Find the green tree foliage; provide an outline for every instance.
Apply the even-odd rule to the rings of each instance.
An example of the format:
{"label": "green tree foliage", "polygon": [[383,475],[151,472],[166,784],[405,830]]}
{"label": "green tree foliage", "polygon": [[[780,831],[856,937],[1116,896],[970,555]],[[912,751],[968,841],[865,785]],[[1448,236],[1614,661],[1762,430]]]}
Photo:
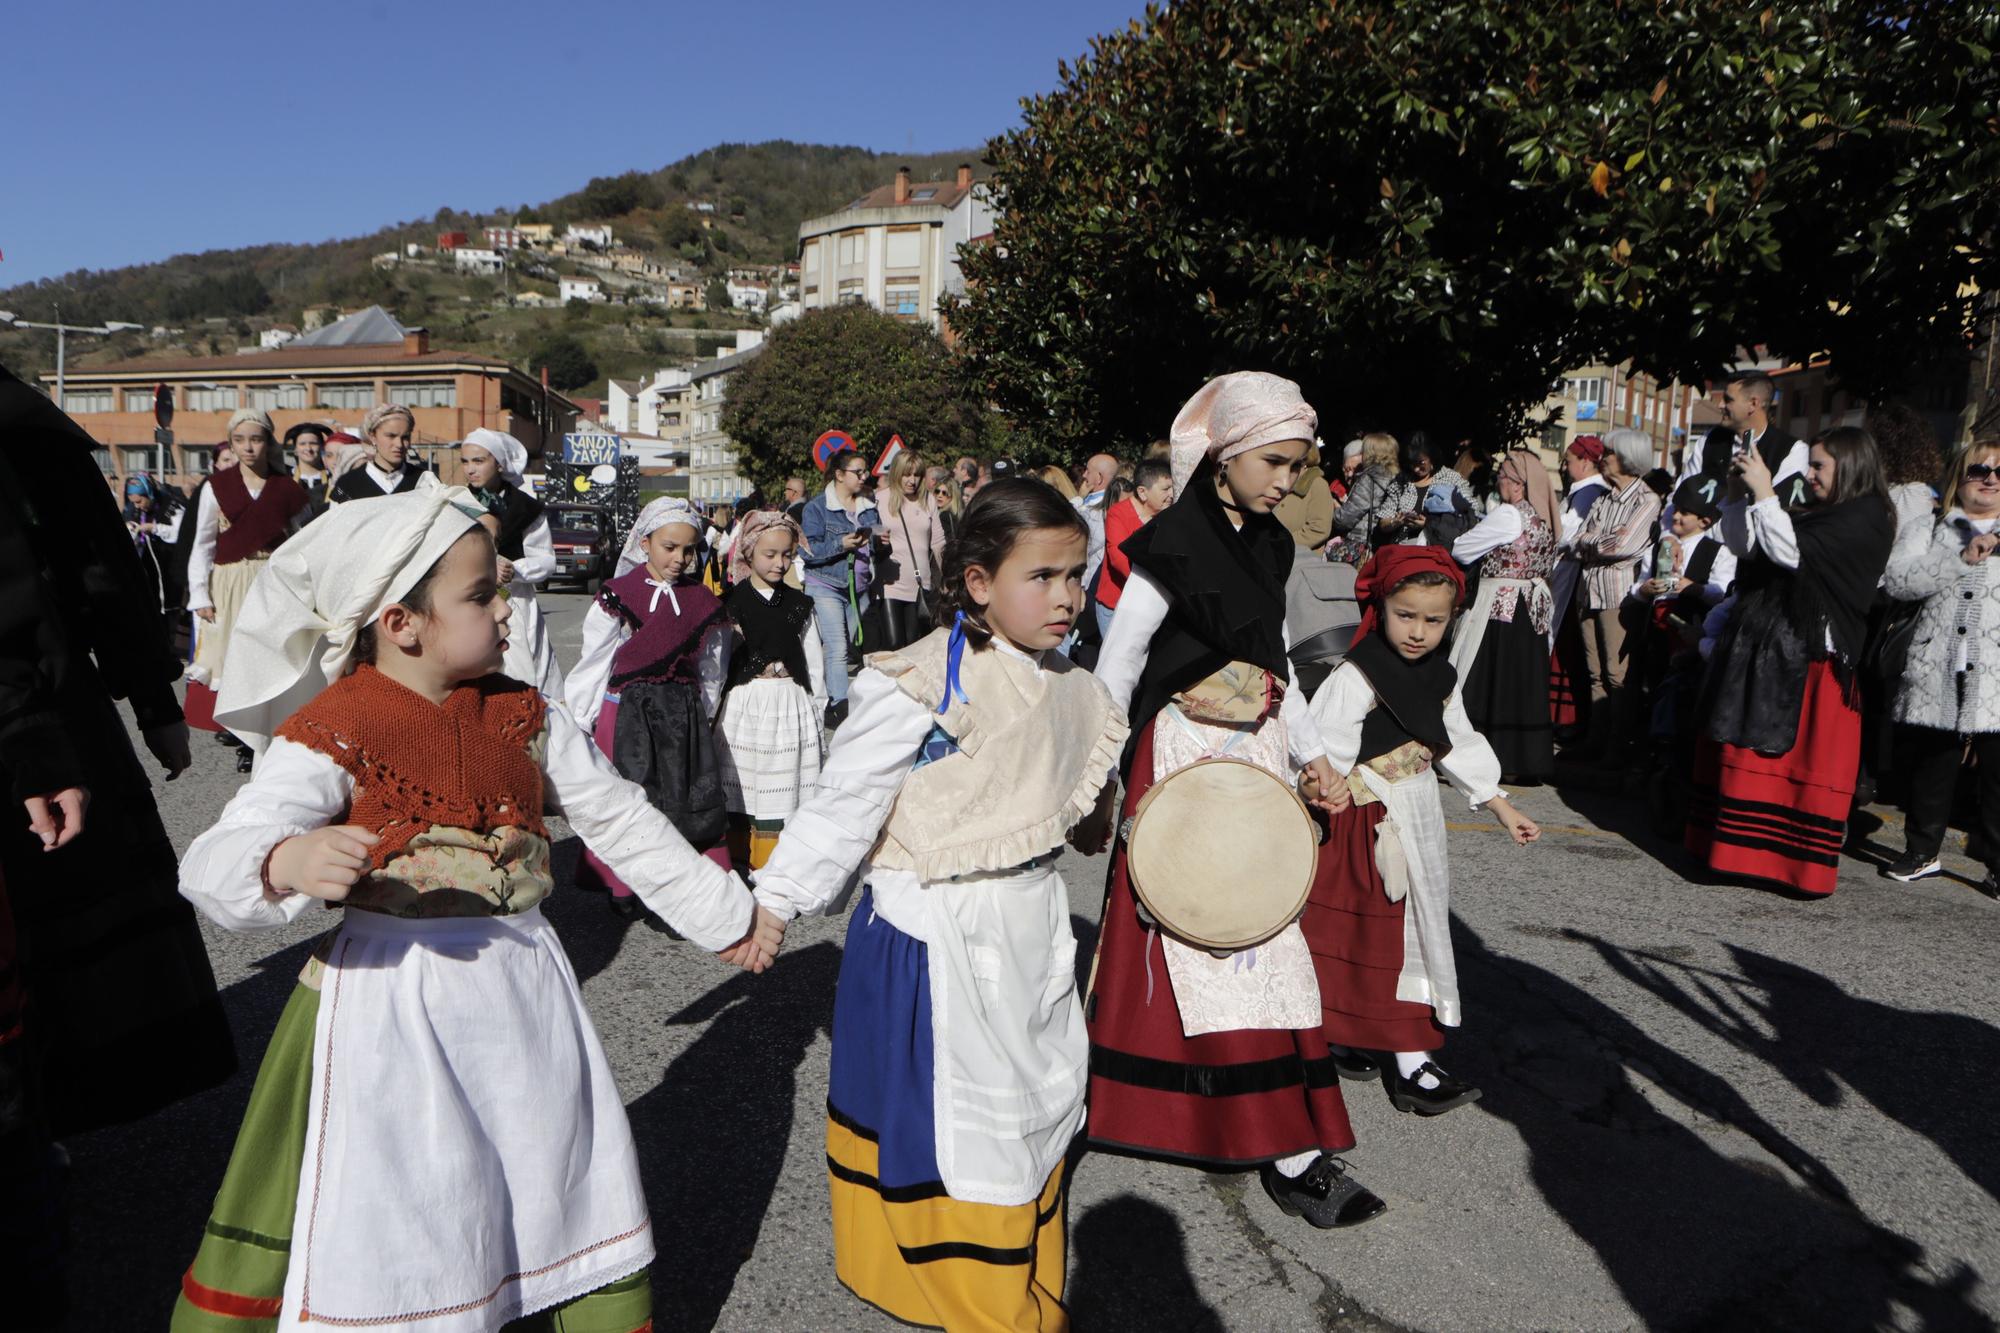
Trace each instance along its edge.
{"label": "green tree foliage", "polygon": [[598,368],[584,343],[570,334],[556,333],[544,337],[530,353],[530,370],[537,372],[547,368],[550,386],[560,391],[570,391],[589,383],[598,377]]}
{"label": "green tree foliage", "polygon": [[926,326],[899,322],[866,306],[842,306],[812,312],[772,332],[765,351],[731,376],[720,426],[740,445],[743,473],[769,494],[789,475],[812,471],[811,446],[828,429],[843,429],[865,448],[895,432],[926,457],[956,456],[977,437],[980,412],[959,396],[948,350]]}
{"label": "green tree foliage", "polygon": [[270,295],[256,275],[246,269],[239,269],[216,276],[203,276],[184,286],[168,292],[164,302],[164,313],[168,319],[187,320],[219,315],[241,315],[261,313],[270,306]]}
{"label": "green tree foliage", "polygon": [[1512,439],[1561,371],[1606,355],[1687,379],[1713,374],[1751,343],[1794,357],[1828,352],[1849,387],[1878,394],[1936,356],[1962,356],[1974,300],[1963,289],[1991,249],[2000,208],[2000,123],[1992,52],[2000,43],[2000,13],[1989,5],[1850,0],[1525,5],[1515,0],[1277,0],[1253,5],[1187,0],[1101,40],[987,152],[1004,212],[992,243],[968,254],[969,295],[951,314],[971,353],[976,385],[1034,433],[1076,450],[1161,436],[1178,405],[1207,375],[1239,367],[1277,370],[1303,382],[1331,438],[1362,426],[1424,425],[1449,437]]}

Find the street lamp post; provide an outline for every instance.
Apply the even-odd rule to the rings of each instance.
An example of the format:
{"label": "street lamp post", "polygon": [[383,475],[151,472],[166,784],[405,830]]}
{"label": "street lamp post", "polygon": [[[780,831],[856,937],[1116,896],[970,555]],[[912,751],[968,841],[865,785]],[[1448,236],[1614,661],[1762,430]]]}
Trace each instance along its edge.
{"label": "street lamp post", "polygon": [[49,329],[57,332],[57,373],[56,402],[59,408],[63,406],[65,387],[66,337],[70,333],[77,333],[104,336],[123,330],[140,328],[137,324],[108,322],[99,326],[75,326],[60,322],[60,309],[55,307],[56,322],[50,323],[28,321],[16,319],[11,322],[13,327],[25,329]]}

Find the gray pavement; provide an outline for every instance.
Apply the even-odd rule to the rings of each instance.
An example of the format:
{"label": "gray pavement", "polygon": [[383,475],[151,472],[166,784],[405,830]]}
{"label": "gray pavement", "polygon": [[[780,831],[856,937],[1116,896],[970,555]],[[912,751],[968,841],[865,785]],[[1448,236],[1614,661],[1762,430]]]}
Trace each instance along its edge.
{"label": "gray pavement", "polygon": [[[1984,1328],[2000,1314],[2000,1127],[1991,1105],[2000,1056],[2000,908],[1953,878],[1900,887],[1847,858],[1838,894],[1818,903],[1688,880],[1686,862],[1647,833],[1640,804],[1561,786],[1522,792],[1519,804],[1549,831],[1539,846],[1516,849],[1481,815],[1453,816],[1456,935],[1468,1017],[1444,1059],[1486,1089],[1482,1102],[1432,1121],[1395,1113],[1378,1085],[1345,1085],[1360,1145],[1348,1160],[1391,1207],[1358,1231],[1318,1233],[1272,1208],[1254,1179],[1101,1154],[1085,1157],[1073,1181],[1069,1299],[1080,1330],[1797,1328]],[[799,921],[775,970],[750,979],[647,927],[625,927],[593,895],[559,890],[547,911],[565,940],[629,1105],[662,1252],[654,1270],[658,1329],[883,1330],[894,1326],[840,1289],[833,1275],[822,1143],[829,1018],[845,918]],[[234,1081],[141,1124],[74,1139],[78,1330],[161,1329],[230,1148],[255,1066],[310,939],[332,923],[317,912],[291,930],[262,936],[207,935],[245,1066]],[[197,769],[159,792],[169,829],[183,848],[237,787],[228,751],[197,737]],[[1085,954],[1096,927],[1105,863],[1070,855],[1063,865]],[[562,659],[574,656],[581,597],[546,599]],[[574,838],[558,846],[559,873],[575,865]],[[1892,823],[1873,843],[1901,850]]]}

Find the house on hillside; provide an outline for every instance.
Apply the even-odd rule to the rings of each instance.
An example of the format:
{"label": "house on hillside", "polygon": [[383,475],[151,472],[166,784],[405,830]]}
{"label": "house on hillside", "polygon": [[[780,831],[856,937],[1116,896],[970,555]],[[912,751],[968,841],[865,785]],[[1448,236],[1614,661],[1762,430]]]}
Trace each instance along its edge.
{"label": "house on hillside", "polygon": [[505,268],[504,256],[495,249],[460,247],[454,250],[455,266],[459,272],[495,276],[499,275]]}
{"label": "house on hillside", "polygon": [[440,251],[451,250],[469,243],[468,234],[462,231],[439,232],[437,239],[437,247]]}
{"label": "house on hillside", "polygon": [[555,240],[554,224],[539,223],[525,224],[516,224],[514,229],[519,235],[524,245],[539,247],[546,247]]}
{"label": "house on hillside", "polygon": [[564,243],[571,246],[586,245],[594,246],[601,251],[611,249],[614,243],[612,228],[608,225],[586,225],[582,226],[571,224],[566,228],[563,238]]}
{"label": "house on hillside", "polygon": [[565,277],[559,280],[559,301],[565,305],[572,300],[581,300],[589,302],[599,302],[605,298],[601,285],[597,280]]}
{"label": "house on hillside", "polygon": [[995,215],[989,188],[974,181],[970,164],[960,164],[953,181],[915,182],[907,167],[898,169],[892,183],[875,190],[833,213],[806,220],[798,227],[800,303],[806,311],[840,304],[867,303],[898,319],[926,323],[945,332],[938,309],[940,298],[963,292],[964,280],[958,261],[959,248],[991,234]]}
{"label": "house on hillside", "polygon": [[705,311],[707,307],[706,290],[700,282],[676,280],[668,283],[668,305],[670,309],[679,310]]}
{"label": "house on hillside", "polygon": [[769,297],[769,285],[763,281],[739,281],[732,276],[725,285],[732,307],[736,309],[762,312],[766,308]]}
{"label": "house on hillside", "polygon": [[487,227],[484,232],[486,244],[489,248],[500,251],[522,249],[525,243],[521,229],[516,227]]}
{"label": "house on hillside", "polygon": [[[102,472],[121,492],[125,479],[142,471],[190,488],[211,471],[215,446],[226,437],[228,417],[241,406],[269,411],[280,434],[300,422],[313,421],[358,432],[361,418],[377,402],[396,401],[410,406],[416,419],[416,449],[451,481],[458,477],[455,446],[469,430],[483,426],[515,435],[534,454],[572,428],[578,409],[568,398],[543,389],[539,378],[498,358],[478,353],[432,349],[425,329],[405,329],[379,307],[371,307],[274,349],[221,356],[139,359],[66,369],[62,406],[99,445],[94,452]],[[164,383],[176,392],[173,446],[154,442],[154,387]],[[53,394],[55,375],[41,376]]]}
{"label": "house on hillside", "polygon": [[299,338],[299,332],[296,327],[288,324],[279,324],[261,332],[259,336],[259,347],[264,350],[275,350]]}

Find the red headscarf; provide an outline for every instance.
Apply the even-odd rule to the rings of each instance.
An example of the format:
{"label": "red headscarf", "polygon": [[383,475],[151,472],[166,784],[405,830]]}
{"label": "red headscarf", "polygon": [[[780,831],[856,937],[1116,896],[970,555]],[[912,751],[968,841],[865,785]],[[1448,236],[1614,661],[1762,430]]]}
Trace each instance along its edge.
{"label": "red headscarf", "polygon": [[1447,576],[1455,591],[1455,606],[1462,605],[1466,591],[1464,573],[1448,548],[1428,545],[1387,545],[1378,549],[1369,562],[1356,574],[1355,597],[1363,606],[1362,619],[1352,642],[1356,645],[1378,628],[1380,603],[1399,584],[1413,575],[1426,572],[1438,572]]}
{"label": "red headscarf", "polygon": [[1566,452],[1593,463],[1601,461],[1607,450],[1601,438],[1593,434],[1579,435],[1572,440]]}

